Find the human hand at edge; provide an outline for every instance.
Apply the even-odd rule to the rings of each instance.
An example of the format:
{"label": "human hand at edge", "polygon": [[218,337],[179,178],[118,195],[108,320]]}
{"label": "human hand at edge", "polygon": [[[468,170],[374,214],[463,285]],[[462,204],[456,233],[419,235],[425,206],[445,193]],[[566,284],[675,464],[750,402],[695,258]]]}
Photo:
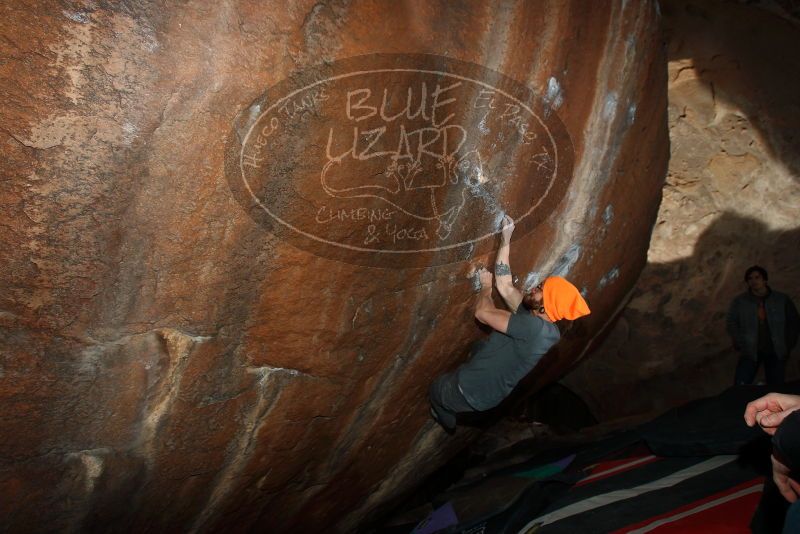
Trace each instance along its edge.
{"label": "human hand at edge", "polygon": [[751,427],[757,424],[769,435],[773,435],[786,416],[800,407],[800,396],[777,393],[770,393],[747,404],[744,414],[744,418],[747,425]]}
{"label": "human hand at edge", "polygon": [[513,219],[509,216],[505,215],[502,221],[502,230],[501,235],[503,244],[509,244],[514,230],[515,226]]}
{"label": "human hand at edge", "polygon": [[780,492],[789,503],[794,503],[800,495],[800,484],[788,476],[790,472],[789,468],[772,455],[771,459],[773,467],[773,479]]}

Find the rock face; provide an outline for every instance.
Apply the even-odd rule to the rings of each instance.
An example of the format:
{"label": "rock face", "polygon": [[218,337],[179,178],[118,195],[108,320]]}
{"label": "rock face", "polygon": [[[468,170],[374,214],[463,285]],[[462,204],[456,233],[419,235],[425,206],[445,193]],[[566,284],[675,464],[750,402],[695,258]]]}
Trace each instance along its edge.
{"label": "rock face", "polygon": [[[429,419],[425,390],[435,376],[463,361],[468,344],[481,335],[472,318],[473,288],[467,274],[475,264],[492,262],[497,216],[507,211],[520,221],[511,264],[527,286],[549,273],[565,274],[585,291],[593,308],[582,337],[563,344],[532,373],[531,389],[553,381],[566,370],[627,294],[642,268],[667,168],[666,73],[655,2],[524,2],[483,5],[446,2],[293,2],[288,5],[236,0],[218,4],[5,2],[0,19],[3,160],[0,271],[0,389],[3,431],[0,440],[0,522],[10,530],[47,532],[84,530],[321,532],[351,530],[447,459],[471,433],[448,437]],[[389,87],[389,103],[401,109],[407,88],[424,84],[441,106],[411,118],[403,135],[397,123],[373,149],[348,150],[345,138],[360,124],[353,143],[371,143],[388,118],[370,115],[374,100],[354,100]],[[363,250],[371,222],[389,247]],[[369,76],[355,79],[353,57],[367,54]],[[390,236],[387,209],[403,220]],[[357,158],[380,148],[381,158]]]}
{"label": "rock face", "polygon": [[[758,264],[768,269],[772,288],[787,293],[800,304],[800,233],[797,216],[800,205],[800,110],[800,58],[782,51],[800,49],[800,26],[794,20],[754,6],[723,2],[666,1],[662,3],[669,45],[669,123],[672,148],[667,181],[645,268],[630,301],[602,347],[566,378],[564,383],[583,396],[600,420],[665,409],[680,403],[719,392],[732,384],[737,359],[725,330],[725,314],[733,296],[746,290],[742,276],[749,265]],[[797,355],[789,364],[789,376],[799,376]]]}

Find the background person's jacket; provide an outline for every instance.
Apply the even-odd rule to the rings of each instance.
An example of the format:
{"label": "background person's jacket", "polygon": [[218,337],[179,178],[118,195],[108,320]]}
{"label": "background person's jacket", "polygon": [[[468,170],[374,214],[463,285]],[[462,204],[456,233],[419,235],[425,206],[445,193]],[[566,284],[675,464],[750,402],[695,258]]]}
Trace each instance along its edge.
{"label": "background person's jacket", "polygon": [[[797,309],[788,295],[771,290],[764,299],[767,322],[774,351],[777,357],[783,359],[787,357],[796,344],[800,330],[800,320]],[[726,327],[736,349],[752,359],[757,359],[758,341],[758,306],[759,298],[748,291],[735,297],[730,306],[727,316]]]}

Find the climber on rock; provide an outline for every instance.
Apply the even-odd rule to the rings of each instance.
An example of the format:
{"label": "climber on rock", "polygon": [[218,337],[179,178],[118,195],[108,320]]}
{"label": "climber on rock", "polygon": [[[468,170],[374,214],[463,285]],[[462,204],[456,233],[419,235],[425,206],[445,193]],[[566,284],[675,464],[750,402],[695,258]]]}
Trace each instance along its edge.
{"label": "climber on rock", "polygon": [[493,329],[489,337],[474,344],[469,359],[454,371],[438,377],[430,387],[429,396],[433,418],[449,433],[455,430],[457,413],[486,411],[496,406],[509,395],[520,380],[531,371],[546,352],[560,340],[562,328],[567,328],[572,321],[590,313],[588,306],[576,287],[562,277],[551,276],[525,294],[514,286],[509,263],[511,236],[515,228],[510,216],[503,219],[503,228],[495,265],[495,281],[498,292],[509,310],[496,308],[492,299],[492,273],[482,267],[478,272],[481,288],[476,303],[474,315],[477,320]]}

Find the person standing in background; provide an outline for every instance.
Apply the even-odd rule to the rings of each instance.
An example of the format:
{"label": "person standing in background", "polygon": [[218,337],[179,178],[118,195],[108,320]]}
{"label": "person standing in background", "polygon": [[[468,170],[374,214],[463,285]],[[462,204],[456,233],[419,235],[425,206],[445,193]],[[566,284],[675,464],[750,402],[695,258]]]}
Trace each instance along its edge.
{"label": "person standing in background", "polygon": [[769,275],[764,268],[754,265],[746,270],[744,278],[749,290],[734,298],[727,314],[727,331],[739,356],[735,377],[735,385],[752,384],[756,376],[759,366],[763,363],[767,385],[782,384],[784,380],[786,362],[797,341],[800,328],[800,320],[797,309],[788,295],[772,290],[767,283]]}

